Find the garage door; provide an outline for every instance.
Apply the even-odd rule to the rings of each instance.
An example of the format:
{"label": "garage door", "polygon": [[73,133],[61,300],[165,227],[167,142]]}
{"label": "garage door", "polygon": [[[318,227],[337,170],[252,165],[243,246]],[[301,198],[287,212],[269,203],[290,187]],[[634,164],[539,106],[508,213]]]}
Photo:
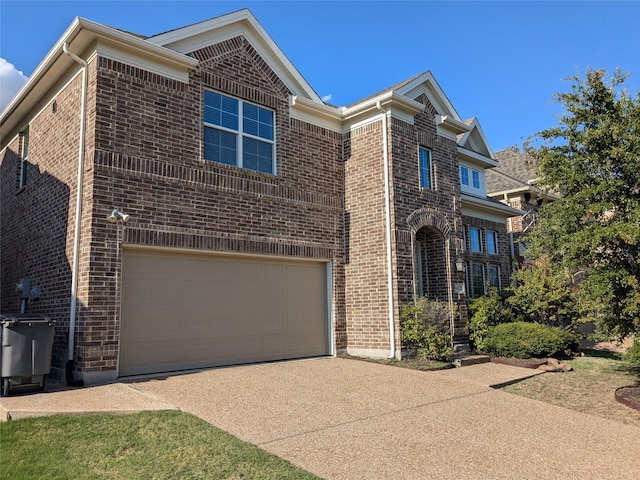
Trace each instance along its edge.
{"label": "garage door", "polygon": [[125,250],[123,269],[119,375],[125,375],[164,372],[206,367],[325,355],[330,354],[327,303],[326,263],[317,262],[270,260],[240,257]]}

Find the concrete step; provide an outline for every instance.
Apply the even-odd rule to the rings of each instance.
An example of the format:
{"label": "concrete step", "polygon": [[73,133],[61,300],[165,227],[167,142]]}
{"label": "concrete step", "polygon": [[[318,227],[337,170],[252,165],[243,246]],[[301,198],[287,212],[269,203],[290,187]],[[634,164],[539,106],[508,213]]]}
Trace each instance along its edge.
{"label": "concrete step", "polygon": [[463,356],[458,358],[453,361],[453,364],[457,367],[462,367],[466,366],[473,365],[490,362],[490,357],[485,355],[469,355]]}

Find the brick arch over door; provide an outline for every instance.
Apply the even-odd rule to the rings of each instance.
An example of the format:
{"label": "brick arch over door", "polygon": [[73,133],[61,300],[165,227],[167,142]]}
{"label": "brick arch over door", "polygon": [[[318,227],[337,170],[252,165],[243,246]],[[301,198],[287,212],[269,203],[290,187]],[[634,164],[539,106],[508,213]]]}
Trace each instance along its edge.
{"label": "brick arch over door", "polygon": [[449,222],[441,215],[432,209],[428,208],[423,208],[415,211],[408,216],[406,222],[410,226],[414,236],[422,227],[431,227],[437,230],[441,233],[445,240],[448,240],[451,229]]}

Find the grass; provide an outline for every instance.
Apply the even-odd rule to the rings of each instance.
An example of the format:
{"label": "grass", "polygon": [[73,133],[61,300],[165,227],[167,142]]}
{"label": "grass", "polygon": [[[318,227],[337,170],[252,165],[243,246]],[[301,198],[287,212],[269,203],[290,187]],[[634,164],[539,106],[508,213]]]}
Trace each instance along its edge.
{"label": "grass", "polygon": [[319,478],[294,466],[290,463],[236,438],[187,413],[172,411],[163,411],[124,415],[57,416],[22,419],[0,423],[0,478],[25,479],[209,479],[316,479]]}
{"label": "grass", "polygon": [[616,401],[614,395],[617,387],[640,384],[640,367],[623,361],[620,354],[606,352],[586,351],[587,356],[564,361],[573,367],[573,371],[564,373],[545,373],[502,388],[503,391],[527,397],[577,411],[640,427],[640,412],[625,406]]}

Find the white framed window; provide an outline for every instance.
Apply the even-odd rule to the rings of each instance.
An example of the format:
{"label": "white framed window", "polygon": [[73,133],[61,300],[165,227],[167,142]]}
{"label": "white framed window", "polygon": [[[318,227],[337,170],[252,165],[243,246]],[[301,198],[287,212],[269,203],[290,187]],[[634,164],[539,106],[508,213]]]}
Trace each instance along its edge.
{"label": "white framed window", "polygon": [[474,227],[469,227],[469,234],[470,248],[471,252],[482,252],[482,246],[481,229]]}
{"label": "white framed window", "polygon": [[484,170],[477,170],[467,165],[460,164],[459,170],[461,189],[462,192],[468,193],[479,196],[486,196],[486,192]]}
{"label": "white framed window", "polygon": [[469,291],[472,298],[480,297],[485,295],[485,278],[484,265],[479,263],[471,263],[469,271]]}
{"label": "white framed window", "polygon": [[264,173],[276,174],[275,155],[275,115],[272,110],[209,90],[204,90],[204,156],[205,160],[218,162]]}
{"label": "white framed window", "polygon": [[419,153],[420,182],[420,187],[426,189],[434,189],[433,173],[433,169],[431,157],[431,153],[428,149],[420,148]]}
{"label": "white framed window", "polygon": [[494,288],[501,290],[500,271],[500,266],[491,264],[488,267],[488,281],[489,287]]}
{"label": "white framed window", "polygon": [[28,157],[29,149],[29,127],[21,133],[22,138],[21,153],[20,172],[19,187],[21,188],[26,186],[27,182]]}
{"label": "white framed window", "polygon": [[497,254],[498,252],[497,236],[497,232],[493,231],[487,231],[486,234],[486,245],[487,253],[492,254]]}

